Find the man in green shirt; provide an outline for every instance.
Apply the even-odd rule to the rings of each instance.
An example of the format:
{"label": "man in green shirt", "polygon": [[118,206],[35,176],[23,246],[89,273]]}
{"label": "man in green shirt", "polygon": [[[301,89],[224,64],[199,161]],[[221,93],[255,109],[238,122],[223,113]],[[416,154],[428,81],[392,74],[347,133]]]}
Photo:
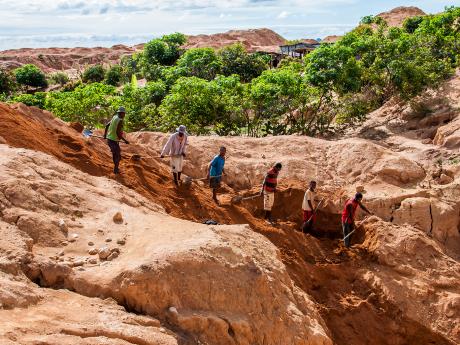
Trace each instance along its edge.
{"label": "man in green shirt", "polygon": [[119,141],[122,140],[127,144],[130,143],[124,138],[123,129],[123,121],[126,112],[124,107],[119,107],[117,114],[113,116],[112,120],[105,126],[104,138],[106,138],[112,154],[114,165],[114,174],[119,174],[119,164],[121,160],[121,150],[119,145]]}

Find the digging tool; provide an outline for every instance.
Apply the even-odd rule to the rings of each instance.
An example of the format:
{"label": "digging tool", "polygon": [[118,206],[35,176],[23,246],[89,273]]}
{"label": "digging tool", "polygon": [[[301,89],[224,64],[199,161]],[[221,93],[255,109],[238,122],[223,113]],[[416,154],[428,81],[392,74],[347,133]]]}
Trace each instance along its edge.
{"label": "digging tool", "polygon": [[325,198],[323,198],[318,204],[313,211],[312,215],[311,216],[302,226],[302,231],[305,232],[305,229],[310,226],[310,225],[312,221],[314,216],[321,205],[324,202]]}
{"label": "digging tool", "polygon": [[357,227],[356,225],[353,230],[343,238],[343,241],[352,235],[357,229],[361,228],[362,224],[367,218],[366,216],[360,223]]}
{"label": "digging tool", "polygon": [[82,135],[86,138],[94,137],[99,138],[103,138],[104,140],[104,137],[100,135],[97,135],[93,134],[93,132],[89,129],[85,129],[84,131],[83,129]]}
{"label": "digging tool", "polygon": [[235,204],[239,203],[243,201],[250,200],[254,199],[262,195],[258,194],[256,195],[246,197],[240,196],[234,196],[231,200],[231,204]]}
{"label": "digging tool", "polygon": [[[195,179],[189,176],[186,176],[184,179],[183,184],[186,185],[191,185],[192,182],[197,181],[203,181],[208,179],[207,177],[203,178],[195,178]],[[215,178],[220,177],[223,175],[220,175],[216,176],[212,176],[209,178]]]}
{"label": "digging tool", "polygon": [[[92,137],[106,139],[104,136],[92,134],[94,133],[91,130],[87,129],[85,129],[82,133],[82,135],[86,138],[90,138]],[[124,141],[117,140],[117,142],[124,142],[126,145],[127,143],[128,142]]]}
{"label": "digging tool", "polygon": [[[94,135],[92,131],[89,129],[85,129],[82,133],[85,138],[90,138],[92,137],[105,139],[107,139],[102,136],[98,135]],[[137,154],[132,154],[129,158],[130,160],[139,161],[142,159],[141,155]],[[124,142],[126,145],[126,142],[118,140],[117,142]]]}

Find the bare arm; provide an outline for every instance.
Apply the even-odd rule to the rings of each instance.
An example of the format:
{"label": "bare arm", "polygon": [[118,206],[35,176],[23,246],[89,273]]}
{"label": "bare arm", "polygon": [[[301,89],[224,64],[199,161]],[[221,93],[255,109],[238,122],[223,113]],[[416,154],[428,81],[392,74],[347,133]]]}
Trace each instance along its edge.
{"label": "bare arm", "polygon": [[171,146],[172,146],[172,142],[174,139],[174,135],[171,135],[163,148],[162,152],[161,153],[161,157],[164,157],[165,154],[170,154]]}
{"label": "bare arm", "polygon": [[124,122],[120,121],[117,128],[117,137],[124,141],[125,143],[129,143],[124,137],[122,131],[123,127],[123,123]]}
{"label": "bare arm", "polygon": [[359,206],[366,212],[370,215],[372,215],[372,211],[371,213],[361,202],[359,202]]}
{"label": "bare arm", "polygon": [[108,130],[109,127],[111,122],[110,121],[106,124],[104,134],[104,138],[106,138]]}
{"label": "bare arm", "polygon": [[261,194],[262,196],[266,182],[267,175],[265,175],[261,189],[260,195]]}

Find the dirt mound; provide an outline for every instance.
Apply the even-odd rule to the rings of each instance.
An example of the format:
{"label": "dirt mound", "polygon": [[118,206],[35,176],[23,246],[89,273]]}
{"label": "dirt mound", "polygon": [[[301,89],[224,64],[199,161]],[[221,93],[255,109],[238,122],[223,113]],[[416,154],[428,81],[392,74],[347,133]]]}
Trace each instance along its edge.
{"label": "dirt mound", "polygon": [[117,45],[110,48],[101,47],[87,48],[78,47],[76,48],[39,48],[35,49],[27,48],[0,51],[0,67],[11,69],[18,67],[25,64],[35,64],[43,70],[48,73],[56,71],[68,71],[72,74],[76,74],[79,71],[83,70],[87,65],[104,64],[118,64],[122,56],[126,55],[130,55],[137,51],[136,47],[130,47],[122,45]]}
{"label": "dirt mound", "polygon": [[326,36],[322,41],[321,39],[321,43],[335,43],[340,40],[343,36],[337,35],[329,35],[331,36]]}
{"label": "dirt mound", "polygon": [[[170,328],[180,330],[189,338],[209,344],[278,344],[282,341],[300,345],[320,345],[333,344],[326,335],[320,316],[306,294],[294,286],[276,248],[264,237],[253,232],[246,226],[209,226],[176,219],[164,214],[160,208],[131,190],[105,178],[97,178],[82,173],[44,154],[22,149],[11,149],[2,144],[1,149],[0,190],[3,220],[22,233],[18,240],[25,238],[34,241],[29,251],[33,256],[21,268],[29,279],[44,287],[64,288],[89,297],[112,298],[129,310],[158,318]],[[83,316],[90,321],[94,308],[90,308],[89,312],[74,318],[80,326],[59,325],[60,333],[90,337],[92,327],[85,330]],[[48,308],[59,317],[59,305],[47,295],[47,301],[34,312],[41,313]],[[113,215],[121,212],[121,222],[114,224]],[[99,250],[99,259],[89,252],[95,248]],[[8,316],[21,321],[20,312]],[[153,330],[145,330],[146,337]]]}
{"label": "dirt mound", "polygon": [[381,13],[376,16],[383,18],[387,22],[389,26],[396,27],[401,27],[404,21],[408,18],[419,16],[424,16],[427,14],[420,9],[416,7],[406,7],[403,6],[392,9],[391,11]]}
{"label": "dirt mound", "polygon": [[202,47],[211,47],[217,49],[236,43],[241,43],[249,52],[279,50],[279,45],[285,44],[285,39],[275,32],[269,29],[264,28],[262,29],[240,30],[232,30],[225,33],[221,33],[209,35],[205,35],[189,36],[186,45],[184,46],[186,49]]}

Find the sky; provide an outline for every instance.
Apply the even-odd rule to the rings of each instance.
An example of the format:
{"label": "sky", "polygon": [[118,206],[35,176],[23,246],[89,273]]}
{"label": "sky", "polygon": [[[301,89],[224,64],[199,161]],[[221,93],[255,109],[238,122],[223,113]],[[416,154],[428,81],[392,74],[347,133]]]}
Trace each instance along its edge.
{"label": "sky", "polygon": [[445,6],[460,6],[460,0],[420,0],[416,1],[400,0],[227,0],[44,0],[37,1],[27,0],[0,0],[0,50],[28,47],[42,47],[111,46],[117,44],[132,44],[142,43],[167,33],[180,32],[187,34],[206,34],[222,32],[233,29],[270,28],[287,39],[308,38],[322,38],[328,35],[340,35],[352,29],[363,16],[380,13],[398,6],[416,6],[428,13],[436,13],[442,11]]}

